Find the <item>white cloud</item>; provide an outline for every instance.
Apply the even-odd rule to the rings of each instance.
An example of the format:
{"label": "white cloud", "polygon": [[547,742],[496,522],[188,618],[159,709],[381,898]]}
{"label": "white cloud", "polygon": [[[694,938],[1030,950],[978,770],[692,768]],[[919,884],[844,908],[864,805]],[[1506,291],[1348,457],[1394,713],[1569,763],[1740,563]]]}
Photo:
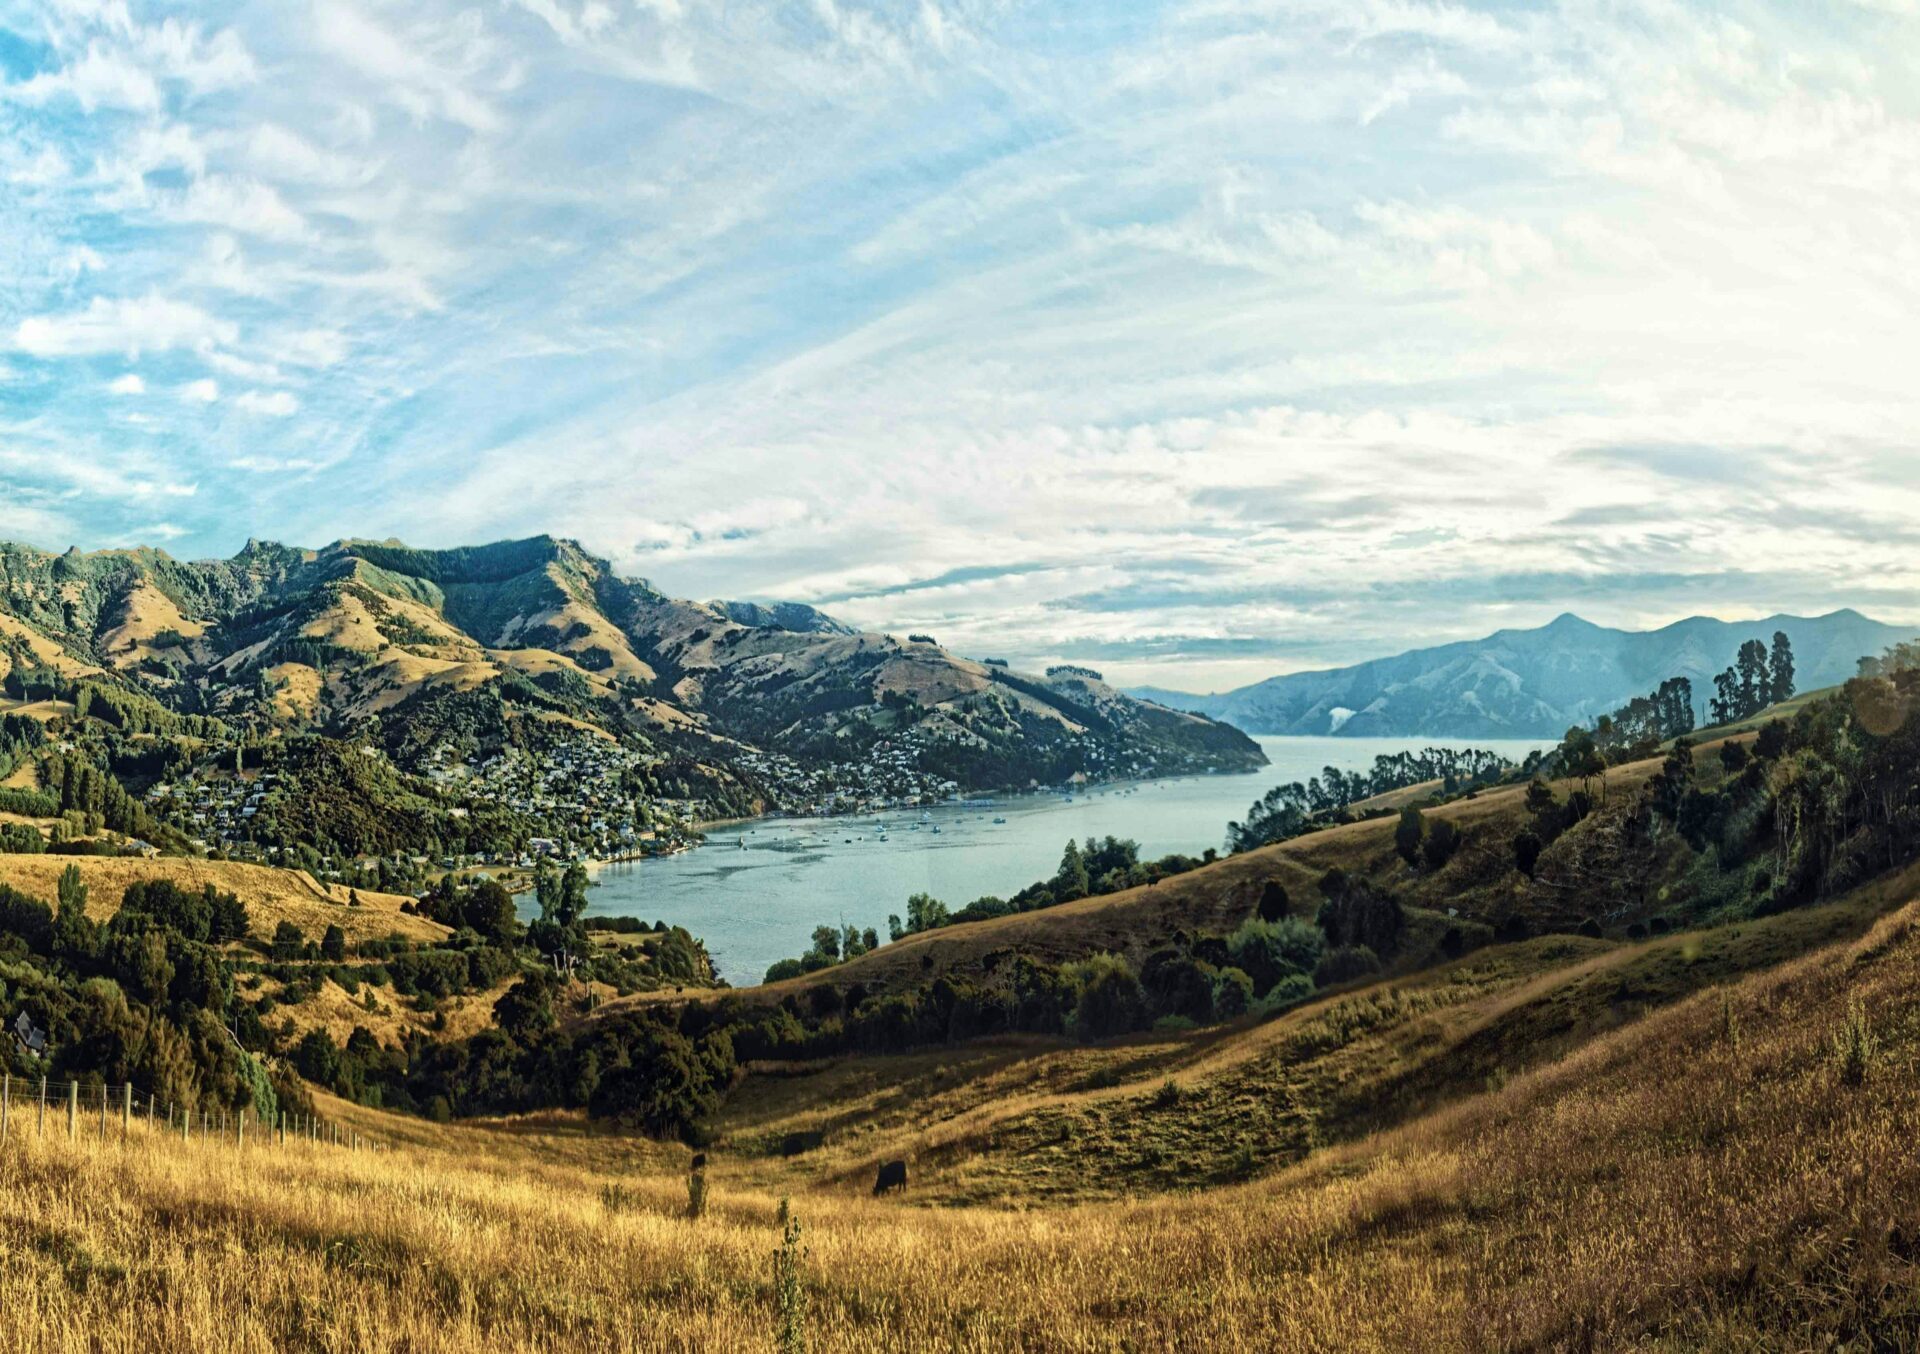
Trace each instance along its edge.
{"label": "white cloud", "polygon": [[248,84],[257,79],[257,71],[250,53],[235,31],[226,28],[206,38],[197,24],[184,24],[171,16],[158,25],[137,30],[134,47],[165,78],[183,82],[196,94]]}
{"label": "white cloud", "polygon": [[261,174],[276,181],[306,183],[338,188],[367,183],[381,171],[379,161],[366,161],[320,147],[301,135],[283,126],[269,123],[256,127],[247,140],[246,151],[249,160]]}
{"label": "white cloud", "polygon": [[42,358],[123,351],[131,356],[194,346],[204,342],[232,343],[237,336],[237,326],[212,316],[194,305],[150,292],[146,297],[122,299],[93,298],[84,310],[60,315],[31,316],[19,322],[12,337],[13,348]]}
{"label": "white cloud", "polygon": [[[290,418],[264,453],[252,419],[192,417],[173,399],[120,405],[147,460],[63,489],[89,521],[126,485],[194,484],[202,467],[255,471],[244,508],[212,491],[194,528],[212,548],[233,525],[299,539],[388,531],[452,541],[550,528],[579,533],[685,592],[821,597],[889,629],[912,623],[985,650],[1049,653],[1106,642],[1371,648],[1516,618],[1530,605],[1628,608],[1631,589],[1696,588],[1704,608],[1768,586],[1920,616],[1920,577],[1891,546],[1920,515],[1908,483],[1920,348],[1920,121],[1906,60],[1920,33],[1891,0],[1803,14],[1780,6],[1555,3],[1538,10],[1480,0],[1175,0],[1117,24],[990,3],[744,0],[726,6],[550,0],[491,6],[337,0],[236,10],[232,31],[197,28],[137,1],[44,6],[45,44],[6,89],[0,228],[14,259],[7,331],[40,426],[97,459],[101,391],[121,353],[183,354],[139,367],[157,391],[201,375],[233,411]],[[1682,499],[1650,461],[1589,459],[1596,446],[1747,448]],[[1421,587],[1454,600],[1416,614],[1396,600]],[[1845,498],[1873,506],[1873,531],[1841,513]]]}
{"label": "white cloud", "polygon": [[349,345],[345,337],[336,331],[321,329],[306,329],[290,335],[280,344],[280,351],[285,360],[299,365],[311,367],[331,367],[345,360],[349,351]]}
{"label": "white cloud", "polygon": [[246,412],[273,417],[288,417],[298,412],[301,406],[297,398],[287,391],[264,392],[249,390],[238,395],[234,401],[236,407]]}
{"label": "white cloud", "polygon": [[71,97],[88,113],[104,108],[144,112],[156,112],[162,105],[161,87],[152,74],[135,60],[100,43],[91,44],[83,57],[58,71],[38,74],[24,81],[0,88],[8,99],[27,104],[43,104],[64,96]]}
{"label": "white cloud", "polygon": [[117,395],[143,395],[147,388],[144,379],[136,373],[129,372],[118,377],[109,383],[108,390]]}
{"label": "white cloud", "polygon": [[161,215],[171,220],[210,225],[244,233],[280,239],[298,239],[308,231],[304,220],[274,188],[251,179],[218,175],[196,180],[182,192],[158,195],[155,204]]}
{"label": "white cloud", "polygon": [[179,388],[180,398],[185,402],[201,404],[211,404],[219,400],[219,386],[212,378],[200,378],[182,384]]}
{"label": "white cloud", "polygon": [[382,93],[417,119],[439,117],[480,133],[495,130],[501,120],[488,101],[468,88],[466,82],[486,56],[485,43],[472,33],[451,35],[446,45],[454,66],[443,65],[438,54],[427,51],[414,41],[387,28],[352,5],[336,0],[320,0],[313,10],[314,34],[323,48],[380,83]]}
{"label": "white cloud", "polygon": [[272,363],[256,361],[223,351],[208,345],[203,345],[199,351],[201,360],[218,372],[248,381],[278,383],[286,379],[279,368]]}

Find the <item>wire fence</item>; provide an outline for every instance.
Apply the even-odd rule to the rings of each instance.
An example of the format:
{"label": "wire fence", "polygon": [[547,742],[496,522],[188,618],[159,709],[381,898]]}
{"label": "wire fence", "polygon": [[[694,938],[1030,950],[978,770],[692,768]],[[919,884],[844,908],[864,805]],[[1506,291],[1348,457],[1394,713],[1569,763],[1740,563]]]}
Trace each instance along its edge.
{"label": "wire fence", "polygon": [[253,1107],[209,1109],[164,1101],[134,1085],[28,1078],[0,1072],[0,1146],[16,1135],[65,1136],[70,1142],[107,1141],[136,1133],[177,1135],[180,1141],[223,1144],[236,1149],[285,1147],[291,1144],[318,1144],[354,1151],[390,1151],[390,1145],[312,1113],[256,1113]]}

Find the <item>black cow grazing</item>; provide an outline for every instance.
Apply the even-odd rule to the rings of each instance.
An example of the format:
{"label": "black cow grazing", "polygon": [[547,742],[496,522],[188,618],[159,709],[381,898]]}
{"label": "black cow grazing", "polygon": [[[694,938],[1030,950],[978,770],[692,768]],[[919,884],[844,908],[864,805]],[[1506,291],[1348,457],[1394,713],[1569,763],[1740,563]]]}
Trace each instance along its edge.
{"label": "black cow grazing", "polygon": [[890,1191],[904,1191],[907,1186],[907,1167],[905,1162],[896,1160],[880,1165],[873,1193],[876,1197]]}

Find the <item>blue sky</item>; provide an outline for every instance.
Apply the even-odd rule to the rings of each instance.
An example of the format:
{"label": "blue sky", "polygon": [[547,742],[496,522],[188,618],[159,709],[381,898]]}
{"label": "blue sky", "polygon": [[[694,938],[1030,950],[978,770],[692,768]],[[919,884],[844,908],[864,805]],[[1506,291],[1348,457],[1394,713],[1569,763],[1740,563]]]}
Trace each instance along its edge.
{"label": "blue sky", "polygon": [[967,653],[1093,660],[1116,678],[1206,689],[1578,612],[1617,625],[1853,605],[1889,619],[1920,619],[1914,432],[1920,425],[1920,15],[1913,0],[1693,5],[1664,0],[1476,5],[1398,0],[1209,0],[1151,5],[543,0],[496,3],[139,4],[133,0],[0,0],[0,536],[52,547],[157,544],[184,556],[228,555],[251,535],[316,545],[350,534],[446,545],[544,530],[571,536],[679,595],[802,599],[874,628],[929,631]]}

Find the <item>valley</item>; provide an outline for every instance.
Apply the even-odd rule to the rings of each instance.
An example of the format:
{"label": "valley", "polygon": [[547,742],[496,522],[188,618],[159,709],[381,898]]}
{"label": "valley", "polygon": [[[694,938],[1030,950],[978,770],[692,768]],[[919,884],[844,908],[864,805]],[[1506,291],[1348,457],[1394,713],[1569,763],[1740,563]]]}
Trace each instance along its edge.
{"label": "valley", "polygon": [[[29,1350],[70,1329],[110,1345],[136,1329],[209,1345],[215,1310],[251,1341],[308,1348],[1374,1348],[1749,1343],[1789,1322],[1798,1342],[1920,1335],[1904,1302],[1920,1230],[1893,1147],[1920,1049],[1899,997],[1920,961],[1914,647],[1896,644],[1835,686],[1797,691],[1791,645],[1747,646],[1719,683],[1720,725],[1701,729],[1676,678],[1548,741],[1263,738],[1122,696],[1079,667],[1032,677],[786,611],[693,607],[608,581],[558,543],[466,551],[248,552],[320,584],[238,583],[227,566],[71,563],[61,629],[17,579],[10,709],[0,713],[0,1013],[13,1023],[0,1099],[47,1076],[79,1105],[127,1096],[125,1118],[66,1136],[29,1101],[0,1140],[0,1229],[29,1317],[0,1316],[0,1337]],[[530,599],[573,577],[597,606],[529,646]],[[1834,1184],[1828,1158],[1795,1155],[1802,1132],[1875,1160],[1870,1186]],[[749,657],[692,661],[695,616]],[[571,676],[570,629],[608,652]],[[256,594],[215,608],[183,581]]]}

